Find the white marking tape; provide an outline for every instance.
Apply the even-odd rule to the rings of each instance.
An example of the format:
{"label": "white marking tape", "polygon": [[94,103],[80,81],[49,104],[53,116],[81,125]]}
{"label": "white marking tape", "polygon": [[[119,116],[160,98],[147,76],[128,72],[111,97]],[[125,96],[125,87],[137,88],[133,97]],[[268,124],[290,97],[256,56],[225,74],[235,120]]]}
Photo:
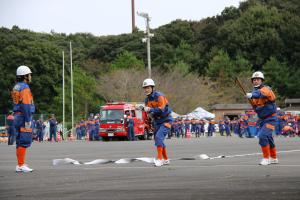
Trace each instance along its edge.
{"label": "white marking tape", "polygon": [[[83,162],[75,160],[70,158],[58,159],[54,159],[52,163],[53,163],[54,166],[59,165],[66,164],[83,165],[87,165],[106,164],[110,163],[121,164],[126,164],[131,163],[136,161],[140,161],[152,164],[154,164],[154,158],[148,157],[142,157],[138,158],[122,158],[118,160],[98,159],[88,162]],[[211,157],[206,154],[201,154],[193,157],[189,157],[173,159],[171,160],[194,160],[198,159],[207,160],[217,159],[224,158],[229,158],[240,157],[257,155],[261,155],[263,153],[250,153],[248,154],[227,155],[221,155],[213,157]],[[286,151],[279,151],[277,152],[278,154],[285,153],[300,152],[300,150],[288,150]]]}
{"label": "white marking tape", "polygon": [[[258,155],[262,155],[262,153],[250,153],[248,154],[244,154],[230,155],[224,156],[226,155],[221,155],[214,157],[209,157],[208,155],[204,154],[199,155],[200,158],[205,160],[207,159],[211,159],[226,158],[240,157],[249,156]],[[300,150],[288,150],[284,151],[277,151],[278,154],[285,153],[300,152]]]}
{"label": "white marking tape", "polygon": [[147,163],[154,164],[154,158],[145,157],[142,157],[138,158],[123,158],[115,161],[106,159],[98,159],[88,162],[83,162],[75,160],[70,158],[58,159],[54,159],[53,162],[52,162],[54,166],[63,164],[67,164],[82,165],[82,164],[87,165],[104,164],[112,163],[119,164],[126,164],[131,163],[137,161],[142,161]]}

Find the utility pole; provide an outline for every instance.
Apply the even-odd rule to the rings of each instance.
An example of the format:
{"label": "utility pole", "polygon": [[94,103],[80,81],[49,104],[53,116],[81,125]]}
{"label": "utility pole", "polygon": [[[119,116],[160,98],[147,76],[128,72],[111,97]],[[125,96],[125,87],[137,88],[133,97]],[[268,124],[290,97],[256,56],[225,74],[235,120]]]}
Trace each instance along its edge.
{"label": "utility pole", "polygon": [[71,124],[72,122],[71,127],[71,134],[73,135],[74,118],[74,106],[73,91],[73,73],[72,58],[72,45],[70,41],[70,60],[71,76],[71,108],[72,118],[71,122],[72,120]]}
{"label": "utility pole", "polygon": [[63,98],[63,118],[62,131],[64,135],[65,121],[65,80],[64,76],[65,77],[64,73],[65,69],[64,62],[64,51],[62,51],[62,69],[63,67],[62,72],[62,77],[63,81],[62,79],[63,83],[62,81]]}
{"label": "utility pole", "polygon": [[135,28],[135,4],[134,0],[131,0],[131,4],[132,10],[131,8],[132,12],[132,34],[134,32]]}
{"label": "utility pole", "polygon": [[148,14],[149,13],[141,13],[137,12],[138,15],[142,17],[146,20],[146,34],[145,38],[142,39],[143,42],[147,42],[147,52],[148,68],[148,77],[151,78],[151,57],[150,42],[150,38],[154,36],[154,34],[150,33],[150,19],[151,19]]}

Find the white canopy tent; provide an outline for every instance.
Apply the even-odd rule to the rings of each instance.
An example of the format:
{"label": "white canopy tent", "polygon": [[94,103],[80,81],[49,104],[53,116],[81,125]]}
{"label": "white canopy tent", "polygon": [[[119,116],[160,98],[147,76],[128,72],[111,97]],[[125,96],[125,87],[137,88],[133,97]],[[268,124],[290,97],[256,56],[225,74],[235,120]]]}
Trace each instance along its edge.
{"label": "white canopy tent", "polygon": [[200,107],[197,108],[193,111],[190,113],[186,115],[189,119],[195,118],[196,119],[206,119],[211,118],[211,119],[215,118],[215,114],[211,113]]}
{"label": "white canopy tent", "polygon": [[174,112],[172,112],[171,115],[173,118],[176,118],[180,116],[180,115]]}

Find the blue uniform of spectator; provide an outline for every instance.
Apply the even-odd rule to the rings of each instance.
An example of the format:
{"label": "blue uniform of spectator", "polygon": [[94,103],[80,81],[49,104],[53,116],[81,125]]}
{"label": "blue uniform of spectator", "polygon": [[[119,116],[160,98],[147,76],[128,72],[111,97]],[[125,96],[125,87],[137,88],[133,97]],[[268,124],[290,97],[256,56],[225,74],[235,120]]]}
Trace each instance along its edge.
{"label": "blue uniform of spectator", "polygon": [[174,123],[174,127],[175,137],[179,138],[180,136],[180,121],[178,120],[177,119]]}
{"label": "blue uniform of spectator", "polygon": [[213,135],[215,131],[215,124],[213,120],[211,120],[210,122],[209,120],[208,131],[208,137],[214,136]]}
{"label": "blue uniform of spectator", "polygon": [[197,127],[196,123],[196,119],[192,119],[191,122],[191,131],[194,135],[196,132]]}
{"label": "blue uniform of spectator", "polygon": [[234,127],[234,133],[240,137],[242,138],[243,137],[241,133],[240,126],[240,120],[235,120]]}
{"label": "blue uniform of spectator", "polygon": [[85,137],[86,135],[86,123],[84,119],[83,118],[80,122],[81,137]]}
{"label": "blue uniform of spectator", "polygon": [[231,136],[230,124],[230,120],[228,119],[226,119],[224,123],[225,127],[226,136]]}
{"label": "blue uniform of spectator", "polygon": [[219,124],[219,131],[221,136],[224,136],[225,126],[225,125],[224,121],[220,121]]}
{"label": "blue uniform of spectator", "polygon": [[77,140],[81,140],[81,132],[80,125],[78,122],[75,127],[76,135]]}
{"label": "blue uniform of spectator", "polygon": [[89,140],[92,141],[96,140],[95,139],[94,134],[95,136],[95,124],[94,115],[92,114],[90,114],[90,118],[88,119],[87,126],[89,136]]}
{"label": "blue uniform of spectator", "polygon": [[41,119],[39,119],[36,123],[37,137],[38,141],[41,142],[43,141],[43,123]]}
{"label": "blue uniform of spectator", "polygon": [[50,136],[49,141],[52,141],[52,137],[56,143],[57,141],[56,135],[57,129],[57,122],[55,117],[54,116],[53,114],[52,116],[49,120],[50,130]]}
{"label": "blue uniform of spectator", "polygon": [[13,145],[15,142],[16,137],[14,123],[13,124],[14,120],[14,116],[12,114],[11,112],[11,114],[7,116],[6,120],[7,124],[7,125],[6,129],[7,127],[8,139],[8,145]]}
{"label": "blue uniform of spectator", "polygon": [[205,133],[205,124],[204,120],[200,120],[200,133],[203,137]]}
{"label": "blue uniform of spectator", "polygon": [[127,125],[128,131],[127,136],[129,141],[133,141],[135,140],[134,127],[134,121],[132,117],[133,116],[128,115],[127,118]]}
{"label": "blue uniform of spectator", "polygon": [[201,125],[199,120],[196,120],[196,131],[195,129],[196,132],[195,133],[196,137],[200,137],[200,131]]}
{"label": "blue uniform of spectator", "polygon": [[100,130],[100,121],[98,116],[96,116],[95,123],[95,130],[94,137],[96,141],[99,141],[101,139],[99,134]]}

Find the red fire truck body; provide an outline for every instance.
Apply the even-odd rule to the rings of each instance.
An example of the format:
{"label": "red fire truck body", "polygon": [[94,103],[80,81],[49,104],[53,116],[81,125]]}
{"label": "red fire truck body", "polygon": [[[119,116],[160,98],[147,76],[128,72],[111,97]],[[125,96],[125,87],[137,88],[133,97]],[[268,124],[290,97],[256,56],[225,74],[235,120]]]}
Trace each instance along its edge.
{"label": "red fire truck body", "polygon": [[105,140],[113,138],[119,137],[127,138],[128,131],[128,127],[126,121],[127,121],[126,117],[130,115],[134,121],[134,133],[137,138],[144,139],[148,139],[151,133],[150,128],[148,121],[147,113],[137,108],[138,104],[134,103],[116,102],[108,103],[101,107],[100,116],[100,128],[99,135]]}

